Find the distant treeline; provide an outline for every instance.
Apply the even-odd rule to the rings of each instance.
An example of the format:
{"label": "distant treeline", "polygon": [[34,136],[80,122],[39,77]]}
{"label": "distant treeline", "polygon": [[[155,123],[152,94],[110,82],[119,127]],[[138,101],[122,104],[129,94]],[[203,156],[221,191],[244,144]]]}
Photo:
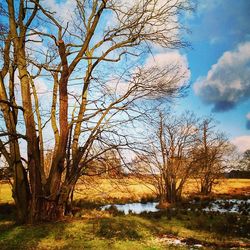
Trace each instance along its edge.
{"label": "distant treeline", "polygon": [[239,178],[246,179],[250,179],[250,171],[249,171],[233,170],[228,173],[225,173],[225,177],[228,178]]}

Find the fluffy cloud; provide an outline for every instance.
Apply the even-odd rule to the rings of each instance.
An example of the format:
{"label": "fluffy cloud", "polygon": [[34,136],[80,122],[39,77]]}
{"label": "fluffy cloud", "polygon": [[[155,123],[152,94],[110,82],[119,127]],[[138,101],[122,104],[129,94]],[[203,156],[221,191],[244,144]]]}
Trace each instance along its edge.
{"label": "fluffy cloud", "polygon": [[171,51],[167,51],[160,53],[157,54],[148,58],[146,61],[144,66],[146,69],[151,67],[166,68],[174,66],[172,71],[169,72],[169,76],[170,78],[177,75],[180,79],[179,84],[181,86],[189,81],[191,74],[190,70],[189,70],[187,57],[179,52],[178,50],[173,50]]}
{"label": "fluffy cloud", "polygon": [[248,149],[250,149],[250,135],[243,135],[245,136],[240,136],[233,139],[231,141],[238,149],[241,152],[243,152],[247,150]]}
{"label": "fluffy cloud", "polygon": [[156,65],[160,67],[163,67],[174,64],[175,65],[179,65],[180,68],[183,73],[186,72],[189,74],[185,77],[190,77],[190,72],[188,69],[188,63],[187,58],[185,55],[179,54],[181,53],[177,50],[170,50],[172,51],[167,51],[160,53],[157,54],[148,58],[145,63],[145,67],[151,67]]}
{"label": "fluffy cloud", "polygon": [[55,12],[57,17],[60,17],[61,21],[65,22],[63,23],[69,22],[72,20],[72,16],[74,16],[74,10],[76,6],[76,1],[68,0],[59,1],[53,0],[48,0],[43,2],[43,4],[51,11]]}
{"label": "fluffy cloud", "polygon": [[197,95],[200,96],[205,103],[213,105],[213,111],[217,112],[230,110],[236,106],[250,97],[250,42],[248,42],[239,45],[236,50],[232,51],[228,51],[223,54],[219,59],[217,63],[212,66],[208,73],[206,77],[203,77],[197,80],[194,85],[194,90]]}
{"label": "fluffy cloud", "polygon": [[[189,80],[191,75],[191,73],[188,67],[188,61],[186,56],[182,54],[177,50],[171,50],[173,51],[168,51],[162,52],[152,56],[148,57],[143,66],[143,68],[146,72],[153,68],[157,68],[161,70],[168,69],[169,69],[169,72],[165,80],[167,85],[171,78],[172,79],[178,79],[178,82],[176,84],[180,87],[184,86]],[[110,91],[115,91],[120,94],[124,94],[131,86],[127,82],[117,81],[110,81],[110,83],[108,86],[110,89]],[[156,84],[153,81],[152,84]]]}

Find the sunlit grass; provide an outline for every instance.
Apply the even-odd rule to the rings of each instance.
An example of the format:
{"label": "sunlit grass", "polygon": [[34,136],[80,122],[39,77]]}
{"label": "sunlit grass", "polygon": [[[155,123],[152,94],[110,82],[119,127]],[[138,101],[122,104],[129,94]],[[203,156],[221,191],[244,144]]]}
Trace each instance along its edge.
{"label": "sunlit grass", "polygon": [[[61,222],[50,224],[43,224],[35,226],[23,226],[13,227],[11,226],[0,233],[0,249],[163,249],[161,245],[156,242],[152,244],[149,230],[143,227],[137,228],[139,233],[144,236],[146,230],[145,239],[144,237],[137,240],[132,238],[130,239],[118,239],[114,236],[109,238],[98,236],[98,232],[99,228],[93,228],[93,220],[76,220],[74,221]],[[113,226],[119,224],[118,228],[124,226],[124,217],[120,219],[116,218],[109,223],[113,223]],[[134,218],[127,217],[126,221],[134,224],[135,226],[141,224],[138,222],[145,220],[138,218],[138,221]]]}
{"label": "sunlit grass", "polygon": [[137,201],[141,200],[142,197],[147,197],[147,198],[155,196],[154,188],[150,185],[145,185],[141,180],[133,178],[112,179],[106,178],[95,178],[94,180],[90,178],[85,178],[83,183],[81,180],[76,186],[74,197],[76,199],[85,199],[91,201],[97,201],[100,203],[115,202],[115,201],[119,202],[122,201],[126,202]]}
{"label": "sunlit grass", "polygon": [[[211,231],[202,229],[191,229],[187,226],[190,221],[196,221],[197,215],[195,214],[189,213],[181,218],[173,217],[170,219],[163,215],[159,218],[155,218],[147,215],[146,217],[142,216],[133,215],[109,217],[94,219],[68,219],[64,221],[52,223],[45,223],[33,226],[29,225],[23,226],[16,226],[12,223],[8,223],[0,221],[0,249],[54,249],[129,249],[190,249],[190,246],[183,246],[179,247],[173,246],[169,246],[164,240],[164,236],[173,235],[178,238],[190,238],[204,242],[211,243],[221,243],[236,242],[240,239],[229,235],[225,235]],[[204,222],[209,224],[210,218],[206,215]],[[241,238],[241,242],[247,242],[247,239]]]}
{"label": "sunlit grass", "polygon": [[2,182],[2,184],[0,181],[0,203],[12,203],[13,201],[11,188],[10,184],[6,182]]}
{"label": "sunlit grass", "polygon": [[[75,201],[76,200],[80,199],[92,202],[97,202],[98,204],[118,202],[128,202],[139,201],[144,198],[149,200],[156,196],[154,189],[152,185],[145,184],[144,182],[134,178],[113,179],[97,178],[93,179],[89,178],[85,178],[84,181],[79,182],[76,186],[74,197]],[[218,184],[214,186],[213,193],[216,194],[225,194],[229,195],[242,194],[250,194],[250,179],[220,179]],[[13,201],[10,184],[6,183],[0,183],[0,203],[12,203]],[[192,179],[188,181],[188,182],[183,191],[184,196],[195,194],[199,192],[198,183],[196,180]]]}
{"label": "sunlit grass", "polygon": [[[152,198],[156,196],[153,185],[146,184],[142,181],[139,181],[133,178],[117,179],[108,179],[98,178],[94,181],[86,182],[86,184],[78,183],[76,187],[75,199],[84,199],[90,201],[101,203],[116,202],[126,202],[139,201],[143,198],[150,200]],[[218,184],[214,186],[213,194],[217,195],[222,194],[228,195],[243,194],[250,194],[250,179],[222,179],[218,180]],[[190,179],[187,183],[183,191],[183,197],[199,193],[199,186],[197,180]]]}

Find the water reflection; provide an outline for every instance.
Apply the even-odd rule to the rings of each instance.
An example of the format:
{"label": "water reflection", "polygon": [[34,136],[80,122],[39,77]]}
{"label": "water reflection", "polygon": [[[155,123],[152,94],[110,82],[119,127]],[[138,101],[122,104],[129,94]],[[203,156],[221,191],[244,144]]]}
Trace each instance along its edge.
{"label": "water reflection", "polygon": [[[240,213],[249,214],[250,212],[250,199],[246,200],[234,199],[219,199],[212,201],[205,205],[205,204],[201,207],[199,202],[193,201],[190,202],[190,206],[192,204],[197,205],[196,210],[202,209],[203,211],[208,212],[232,213]],[[125,214],[129,214],[129,211],[133,212],[131,213],[139,214],[143,212],[156,212],[160,210],[155,207],[160,203],[156,202],[149,202],[147,203],[130,203],[121,205],[117,204],[114,204],[118,211],[124,212]],[[111,205],[106,205],[101,208],[103,210],[107,209],[111,207]],[[191,211],[191,208],[187,208],[188,211]],[[174,209],[176,208],[171,208]]]}
{"label": "water reflection", "polygon": [[[156,212],[160,210],[155,207],[160,203],[156,202],[149,202],[144,204],[142,203],[131,203],[122,205],[116,204],[113,205],[118,209],[118,211],[124,212],[126,214],[128,214],[130,210],[132,213],[139,214],[143,212]],[[106,205],[101,208],[103,210],[110,208],[111,205]]]}

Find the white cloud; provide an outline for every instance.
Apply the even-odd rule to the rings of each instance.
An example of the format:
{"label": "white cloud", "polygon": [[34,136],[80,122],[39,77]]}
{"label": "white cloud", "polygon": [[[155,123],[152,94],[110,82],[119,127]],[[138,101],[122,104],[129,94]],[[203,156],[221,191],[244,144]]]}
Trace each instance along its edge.
{"label": "white cloud", "polygon": [[43,95],[47,93],[48,89],[47,85],[45,83],[45,79],[44,79],[40,77],[41,78],[38,78],[34,81],[37,93]]}
{"label": "white cloud", "polygon": [[57,1],[55,0],[48,0],[43,2],[44,6],[50,10],[50,11],[55,12],[58,17],[60,17],[61,21],[68,22],[72,20],[72,15],[74,15],[74,10],[76,6],[76,1],[68,0]]}
{"label": "white cloud", "polygon": [[[157,66],[161,68],[168,67],[172,65],[174,65],[178,66],[178,74],[183,75],[183,82],[187,82],[190,78],[191,74],[190,70],[188,68],[188,61],[186,56],[181,54],[178,50],[174,50],[172,51],[162,52],[150,57],[146,60],[145,67],[146,68]],[[171,72],[174,74],[177,72]]]}
{"label": "white cloud", "polygon": [[[169,69],[168,74],[164,77],[167,87],[172,78],[173,79],[178,79],[176,85],[180,87],[186,84],[190,80],[191,73],[188,67],[188,61],[186,56],[181,54],[177,49],[173,51],[167,51],[148,57],[143,66],[143,70],[145,71],[145,74],[153,68],[158,68],[159,71]],[[128,89],[134,84],[132,83],[128,83],[123,81],[119,81],[119,79],[115,79],[110,81],[107,87],[111,92],[115,92],[120,95],[125,94]],[[154,82],[151,82],[152,86],[154,85]],[[133,72],[136,73],[137,69]]]}
{"label": "white cloud", "polygon": [[243,152],[247,150],[248,149],[250,149],[250,135],[242,135],[244,136],[240,136],[232,139],[231,142],[237,147],[240,152]]}
{"label": "white cloud", "polygon": [[250,120],[250,112],[249,113],[248,112],[246,116],[247,120]]}
{"label": "white cloud", "polygon": [[233,108],[239,103],[244,101],[250,97],[250,42],[248,42],[239,45],[236,50],[230,51],[225,52],[219,59],[217,63],[213,65],[205,77],[200,78],[195,82],[194,86],[194,90],[197,95],[200,96],[205,103],[214,105],[213,111],[225,111]]}
{"label": "white cloud", "polygon": [[184,0],[167,0],[169,1],[161,0],[148,1],[132,0],[114,0],[107,3],[107,4],[111,4],[110,8],[115,9],[115,14],[108,20],[106,25],[107,29],[115,29],[120,26],[123,27],[131,26],[132,23],[137,23],[138,25],[133,29],[125,29],[122,33],[124,37],[124,35],[131,36],[131,31],[133,32],[142,34],[139,38],[145,41],[148,41],[150,45],[159,45],[165,47],[176,47],[180,46],[179,41],[181,40],[179,36],[180,29],[179,16],[179,12],[185,12],[184,10],[189,8],[188,1]]}

